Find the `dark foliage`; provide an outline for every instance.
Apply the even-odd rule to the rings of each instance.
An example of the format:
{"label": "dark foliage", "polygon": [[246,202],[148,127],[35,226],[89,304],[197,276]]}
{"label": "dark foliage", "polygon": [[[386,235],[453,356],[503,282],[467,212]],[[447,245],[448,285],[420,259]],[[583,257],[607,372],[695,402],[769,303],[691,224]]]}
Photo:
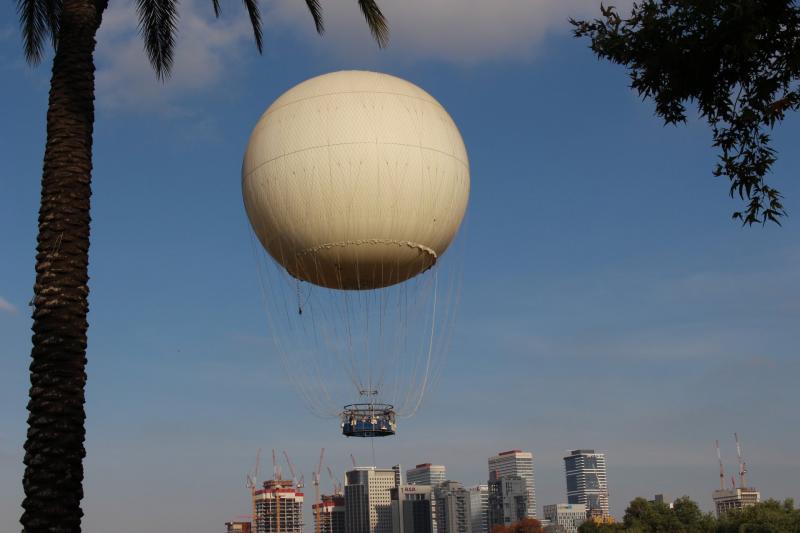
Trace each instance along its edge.
{"label": "dark foliage", "polygon": [[629,18],[623,18],[614,7],[601,5],[601,18],[590,21],[571,20],[576,37],[590,37],[592,49],[599,57],[627,67],[630,71],[631,85],[642,97],[654,99],[657,114],[668,124],[686,122],[686,103],[694,103],[713,130],[713,145],[721,152],[713,174],[730,179],[730,196],[737,196],[745,202],[744,209],[732,215],[748,225],[770,221],[778,224],[785,213],[781,194],[764,181],[777,156],[771,145],[770,130],[785,117],[786,112],[800,108],[800,7],[795,0],[644,0],[634,5]]}
{"label": "dark foliage", "polygon": [[729,511],[718,519],[701,511],[695,502],[685,496],[673,502],[672,508],[662,503],[651,502],[641,498],[634,499],[626,510],[622,523],[614,524],[601,524],[586,522],[580,526],[579,533],[615,533],[619,532],[640,533],[800,533],[800,510],[795,509],[793,500],[787,500],[782,503],[774,500],[769,500],[744,509]]}

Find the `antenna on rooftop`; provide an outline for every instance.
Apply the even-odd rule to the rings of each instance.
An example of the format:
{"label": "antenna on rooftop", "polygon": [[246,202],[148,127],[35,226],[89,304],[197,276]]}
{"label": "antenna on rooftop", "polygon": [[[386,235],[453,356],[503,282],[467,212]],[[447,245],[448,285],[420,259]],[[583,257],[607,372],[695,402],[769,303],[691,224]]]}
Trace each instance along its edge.
{"label": "antenna on rooftop", "polygon": [[724,490],[724,472],[723,463],[721,457],[720,449],[718,440],[716,440],[715,443],[719,464],[720,488],[722,490]]}
{"label": "antenna on rooftop", "polygon": [[745,475],[747,471],[745,462],[742,457],[741,447],[737,433],[734,433],[735,442],[736,442],[738,462],[739,464],[739,483],[740,487],[746,487],[745,479]]}

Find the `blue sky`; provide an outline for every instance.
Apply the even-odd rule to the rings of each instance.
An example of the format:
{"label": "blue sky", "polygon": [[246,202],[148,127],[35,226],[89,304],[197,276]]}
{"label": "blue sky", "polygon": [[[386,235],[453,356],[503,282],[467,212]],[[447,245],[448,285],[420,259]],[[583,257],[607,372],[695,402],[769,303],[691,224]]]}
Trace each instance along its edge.
{"label": "blue sky", "polygon": [[[715,158],[707,128],[695,119],[683,128],[665,127],[628,87],[624,70],[596,60],[584,44],[569,37],[566,16],[594,13],[594,2],[505,0],[497,3],[447,0],[423,10],[421,0],[385,4],[394,35],[389,51],[374,51],[353,2],[330,1],[326,37],[315,37],[301,1],[267,4],[265,55],[256,55],[238,5],[225,6],[223,21],[209,20],[210,5],[184,2],[175,75],[165,86],[154,82],[131,23],[130,6],[112,3],[99,39],[93,211],[85,519],[85,532],[219,531],[222,523],[248,511],[244,478],[258,448],[287,450],[309,479],[321,446],[340,475],[352,452],[362,464],[370,461],[369,443],[339,437],[336,422],[312,418],[286,383],[270,346],[239,183],[241,159],[249,132],[264,109],[284,90],[311,76],[338,69],[365,68],[399,75],[425,88],[446,107],[462,131],[472,166],[472,192],[465,235],[464,290],[446,373],[416,418],[403,422],[399,436],[375,443],[378,464],[442,462],[452,478],[471,485],[486,478],[486,458],[501,450],[519,448],[534,451],[539,505],[565,500],[561,457],[568,448],[591,447],[607,452],[612,511],[619,516],[633,496],[690,494],[708,510],[717,479],[713,439],[720,439],[729,472],[734,470],[733,431],[742,437],[752,481],[765,496],[798,498],[800,432],[796,396],[800,314],[800,198],[797,115],[790,117],[774,135],[780,157],[771,180],[785,195],[790,216],[782,227],[742,228],[729,217],[740,205],[727,197],[727,182],[710,177]],[[18,529],[30,333],[29,315],[49,64],[32,70],[23,63],[12,3],[0,7],[0,68],[4,79],[0,152],[0,532]]]}

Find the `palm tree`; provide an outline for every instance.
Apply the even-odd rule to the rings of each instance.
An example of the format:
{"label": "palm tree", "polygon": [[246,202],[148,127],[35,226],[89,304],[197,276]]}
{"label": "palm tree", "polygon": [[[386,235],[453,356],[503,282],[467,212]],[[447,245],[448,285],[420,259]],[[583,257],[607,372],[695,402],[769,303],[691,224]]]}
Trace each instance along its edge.
{"label": "palm tree", "polygon": [[[17,0],[26,58],[30,64],[40,63],[47,39],[52,42],[54,53],[47,117],[47,138],[44,158],[33,306],[33,338],[28,428],[25,453],[23,532],[80,532],[82,513],[81,509],[85,428],[85,401],[90,221],[90,209],[94,108],[95,38],[109,0]],[[177,17],[178,0],[137,0],[139,29],[150,61],[159,79],[168,77],[172,66]],[[375,0],[357,0],[377,45],[386,46],[389,27]],[[261,19],[257,0],[244,0],[259,53],[262,48]],[[319,34],[324,30],[319,0],[305,0]],[[219,17],[220,0],[212,0],[213,12]]]}

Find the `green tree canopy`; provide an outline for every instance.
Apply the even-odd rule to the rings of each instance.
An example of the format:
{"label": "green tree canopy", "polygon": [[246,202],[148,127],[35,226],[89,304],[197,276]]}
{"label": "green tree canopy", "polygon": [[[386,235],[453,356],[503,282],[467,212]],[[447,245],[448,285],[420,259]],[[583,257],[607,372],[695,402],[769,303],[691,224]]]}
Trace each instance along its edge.
{"label": "green tree canopy", "polygon": [[793,500],[789,499],[782,502],[770,500],[742,509],[729,511],[718,519],[700,510],[697,504],[686,495],[674,501],[672,508],[662,503],[650,502],[643,498],[635,498],[627,507],[622,524],[599,524],[592,522],[586,522],[580,526],[579,533],[614,533],[618,532],[639,533],[800,533],[800,509],[795,509]]}
{"label": "green tree canopy", "polygon": [[794,502],[790,499],[781,502],[771,499],[754,506],[727,512],[718,520],[716,533],[800,533],[800,510],[794,508]]}

